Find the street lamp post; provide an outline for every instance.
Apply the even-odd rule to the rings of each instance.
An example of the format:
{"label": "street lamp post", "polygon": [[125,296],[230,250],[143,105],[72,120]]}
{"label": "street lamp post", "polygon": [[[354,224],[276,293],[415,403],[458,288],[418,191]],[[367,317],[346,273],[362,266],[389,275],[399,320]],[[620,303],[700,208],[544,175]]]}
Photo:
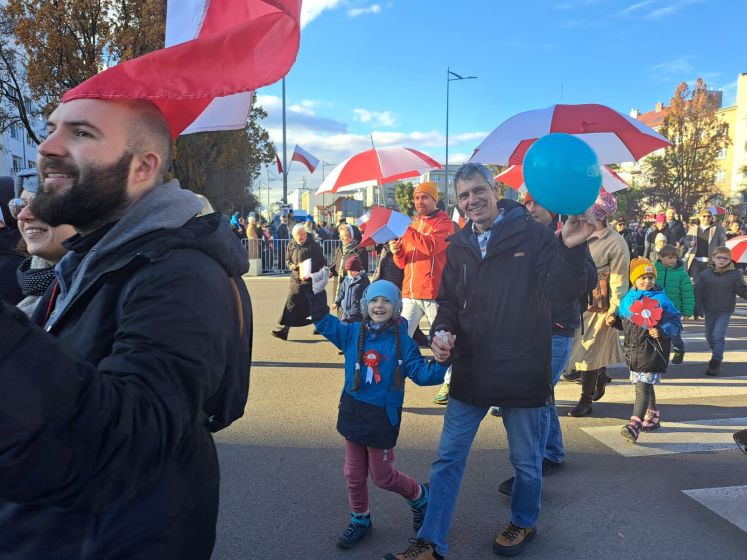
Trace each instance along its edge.
{"label": "street lamp post", "polygon": [[[334,164],[328,163],[322,160],[321,162],[322,168],[322,183],[324,182],[325,176],[325,167],[328,166],[333,166],[337,164]],[[326,193],[327,192],[323,193],[323,200],[324,214],[326,219],[328,219],[324,221],[331,221],[328,216],[328,214],[326,204]]]}
{"label": "street lamp post", "polygon": [[449,135],[449,87],[451,81],[456,81],[472,79],[476,79],[478,76],[463,76],[451,71],[447,66],[447,81],[446,104],[446,138],[445,155],[444,178],[444,190],[446,211],[448,211],[449,201],[448,174]]}

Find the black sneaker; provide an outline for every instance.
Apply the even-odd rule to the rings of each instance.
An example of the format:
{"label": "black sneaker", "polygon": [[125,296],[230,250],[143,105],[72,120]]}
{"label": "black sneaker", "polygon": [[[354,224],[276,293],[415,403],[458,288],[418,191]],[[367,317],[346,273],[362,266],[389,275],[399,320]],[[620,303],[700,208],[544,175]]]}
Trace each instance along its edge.
{"label": "black sneaker", "polygon": [[423,539],[410,539],[411,544],[405,551],[399,554],[395,554],[389,553],[384,556],[384,560],[444,560],[444,556],[437,553],[434,546],[429,542]]}
{"label": "black sneaker", "polygon": [[508,479],[502,482],[499,486],[498,491],[502,494],[508,496],[512,496],[512,490],[515,479],[515,477],[513,476]]}
{"label": "black sneaker", "polygon": [[365,516],[368,520],[368,524],[355,523],[355,514],[353,514],[353,518],[345,530],[338,535],[336,542],[337,547],[343,549],[349,549],[356,545],[369,531],[373,525],[370,520],[370,516]]}
{"label": "black sneaker", "polygon": [[557,462],[550,460],[546,458],[543,458],[542,465],[542,475],[545,476],[553,473],[564,466],[564,462]]}
{"label": "black sneaker", "polygon": [[536,534],[536,527],[521,528],[509,522],[508,526],[497,536],[493,544],[493,549],[496,554],[503,556],[513,556],[518,555],[529,542],[533,539]]}
{"label": "black sneaker", "polygon": [[682,350],[675,350],[674,349],[673,354],[671,361],[672,364],[682,364],[684,359],[685,352]]}
{"label": "black sneaker", "polygon": [[413,516],[413,527],[416,532],[422,527],[429,501],[429,485],[426,483],[421,483],[420,485],[422,493],[419,499],[411,501],[408,500]]}
{"label": "black sneaker", "polygon": [[283,328],[282,328],[275,330],[271,331],[272,336],[273,336],[282,340],[286,340],[287,342],[288,334],[288,330]]}
{"label": "black sneaker", "polygon": [[561,375],[561,380],[569,382],[581,383],[581,371],[577,370],[570,370],[565,373]]}
{"label": "black sneaker", "polygon": [[711,376],[718,376],[720,372],[721,362],[720,360],[711,359],[709,362],[709,365],[705,373],[706,375]]}

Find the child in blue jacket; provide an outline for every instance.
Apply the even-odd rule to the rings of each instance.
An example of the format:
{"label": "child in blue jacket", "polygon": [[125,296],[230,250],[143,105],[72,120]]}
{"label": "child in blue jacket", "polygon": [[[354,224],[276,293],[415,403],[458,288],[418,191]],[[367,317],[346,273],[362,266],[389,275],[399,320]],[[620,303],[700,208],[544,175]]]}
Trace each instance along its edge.
{"label": "child in blue jacket", "polygon": [[389,281],[379,280],[367,288],[361,301],[362,322],[345,323],[329,313],[324,290],[329,274],[323,270],[312,275],[314,294],[310,299],[311,316],[318,331],[345,354],[345,378],[338,413],[337,430],[345,439],[345,461],[344,470],[352,513],[349,525],[337,538],[337,546],[346,549],[355,545],[371,528],[367,482],[369,474],[376,486],[398,493],[406,499],[413,513],[413,526],[417,532],[422,525],[429,498],[427,486],[394,468],[394,449],[399,434],[404,393],[405,378],[409,377],[419,385],[440,385],[447,367],[422,357],[416,343],[408,336],[406,322],[400,318],[401,304],[400,290]]}
{"label": "child in blue jacket", "polygon": [[[641,431],[652,431],[660,427],[660,414],[656,407],[654,385],[658,384],[668,365],[672,339],[681,333],[682,327],[680,313],[662,289],[656,285],[657,272],[655,266],[647,258],[636,258],[630,262],[630,280],[633,286],[622,299],[618,311],[618,315],[607,317],[607,324],[623,330],[624,334],[623,344],[625,359],[630,370],[630,381],[636,385],[636,398],[630,422],[621,429],[622,437],[635,444]],[[654,323],[642,321],[651,311],[651,306],[661,308],[661,317]],[[641,309],[635,310],[631,307],[638,301],[644,303]]]}
{"label": "child in blue jacket", "polygon": [[340,317],[345,323],[358,322],[363,320],[363,314],[360,303],[364,292],[370,283],[361,261],[357,255],[354,253],[347,258],[344,264],[344,268],[347,273],[344,277],[339,289],[339,291],[332,309],[340,309]]}

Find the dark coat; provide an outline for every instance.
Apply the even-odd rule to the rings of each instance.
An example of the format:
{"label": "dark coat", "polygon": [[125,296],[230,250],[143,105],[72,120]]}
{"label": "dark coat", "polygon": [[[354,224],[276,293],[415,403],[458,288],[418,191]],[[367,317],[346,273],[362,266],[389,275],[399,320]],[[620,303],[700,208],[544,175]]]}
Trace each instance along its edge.
{"label": "dark coat", "polygon": [[551,337],[552,331],[551,302],[572,301],[580,297],[586,286],[586,244],[570,249],[545,226],[534,222],[524,207],[512,201],[504,200],[498,203],[508,213],[505,221],[493,225],[486,256],[482,258],[470,223],[450,238],[445,269],[438,298],[439,309],[431,333],[442,330],[456,334],[456,343],[452,358],[453,371],[449,395],[461,401],[480,406],[539,407],[551,402]]}
{"label": "dark coat", "polygon": [[361,300],[364,292],[371,282],[363,271],[362,273],[355,277],[349,275],[345,277],[342,283],[335,303],[341,308],[341,319],[347,322],[362,321],[363,315],[361,308]]}
{"label": "dark coat", "polygon": [[[310,279],[301,280],[299,271],[296,267],[291,273],[288,296],[282,313],[278,323],[285,326],[304,326],[310,324],[308,298],[312,291]],[[287,245],[286,254],[286,265],[289,269],[291,264],[297,265],[308,259],[312,259],[312,273],[316,272],[326,265],[326,260],[319,245],[308,235],[304,245],[298,245],[295,240],[290,240]]]}
{"label": "dark coat", "polygon": [[[246,271],[246,255],[225,219],[216,214],[191,220],[181,227],[151,231],[104,255],[79,274],[80,287],[47,326],[53,337],[28,322],[20,312],[6,307],[0,311],[0,422],[3,426],[0,445],[0,558],[19,560],[77,560],[174,558],[208,560],[213,548],[218,506],[219,468],[211,432],[243,414],[248,388],[251,353],[251,302],[239,274]],[[86,238],[73,237],[70,258],[92,254]]]}
{"label": "dark coat", "polygon": [[710,264],[707,269],[699,274],[694,284],[695,302],[695,316],[702,316],[706,313],[720,313],[725,312],[734,313],[737,295],[747,300],[747,287],[743,280],[742,272],[737,270],[732,263],[727,271],[717,273]]}
{"label": "dark coat", "polygon": [[387,244],[383,244],[381,249],[379,261],[373,277],[373,282],[381,279],[390,281],[397,286],[401,290],[404,277],[404,270],[395,264],[393,254]]}
{"label": "dark coat", "polygon": [[675,246],[678,240],[675,237],[674,233],[670,230],[667,224],[661,231],[653,227],[651,232],[647,235],[644,255],[646,258],[650,258],[651,254],[655,249],[655,238],[660,233],[664,235],[667,239],[667,245]]}
{"label": "dark coat", "polygon": [[17,229],[12,229],[9,227],[4,227],[0,229],[0,302],[6,302],[14,305],[23,299],[23,295],[18,281],[16,272],[18,267],[26,258],[15,250],[21,238],[20,234]]}

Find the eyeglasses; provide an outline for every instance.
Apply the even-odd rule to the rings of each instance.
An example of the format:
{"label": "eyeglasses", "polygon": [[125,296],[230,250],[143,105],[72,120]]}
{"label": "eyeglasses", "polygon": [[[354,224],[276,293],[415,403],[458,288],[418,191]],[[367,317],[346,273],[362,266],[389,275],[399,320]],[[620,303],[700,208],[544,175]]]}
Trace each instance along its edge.
{"label": "eyeglasses", "polygon": [[720,255],[718,256],[714,256],[713,259],[716,260],[730,260],[732,259],[728,256],[724,255]]}
{"label": "eyeglasses", "polygon": [[708,214],[709,215],[704,215],[700,216],[700,219],[712,219],[713,217],[712,215]]}
{"label": "eyeglasses", "polygon": [[34,196],[32,195],[28,200],[21,198],[13,198],[8,202],[8,206],[10,213],[13,218],[18,219],[19,214],[29,205]]}
{"label": "eyeglasses", "polygon": [[736,432],[733,436],[734,440],[741,451],[747,455],[747,429]]}

